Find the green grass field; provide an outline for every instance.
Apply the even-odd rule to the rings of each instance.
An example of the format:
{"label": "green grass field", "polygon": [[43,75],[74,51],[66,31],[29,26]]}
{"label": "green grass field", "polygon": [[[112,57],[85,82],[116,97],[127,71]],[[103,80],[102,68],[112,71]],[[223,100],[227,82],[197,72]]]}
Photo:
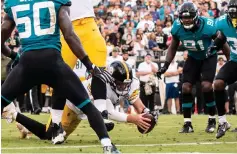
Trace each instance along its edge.
{"label": "green grass field", "polygon": [[[146,153],[151,152],[155,153],[166,152],[170,152],[174,153],[181,152],[226,153],[237,153],[237,133],[229,132],[222,138],[217,140],[215,137],[215,133],[211,134],[207,134],[204,130],[207,122],[207,116],[198,115],[194,115],[192,119],[195,133],[189,134],[179,134],[178,132],[184,122],[182,116],[170,115],[161,115],[159,118],[159,123],[149,135],[143,135],[138,132],[135,125],[129,124],[116,123],[114,130],[110,132],[110,136],[121,152],[126,153]],[[89,126],[87,121],[83,121],[63,145],[52,145],[50,141],[42,141],[33,135],[30,139],[19,139],[19,134],[15,124],[8,124],[2,119],[2,144],[1,142],[2,149],[2,153],[89,153],[96,152],[101,154],[102,149],[95,134]],[[43,114],[39,116],[30,116],[42,122],[46,123],[48,118],[48,114]],[[237,126],[237,116],[228,116],[228,121],[232,124],[232,128]]]}

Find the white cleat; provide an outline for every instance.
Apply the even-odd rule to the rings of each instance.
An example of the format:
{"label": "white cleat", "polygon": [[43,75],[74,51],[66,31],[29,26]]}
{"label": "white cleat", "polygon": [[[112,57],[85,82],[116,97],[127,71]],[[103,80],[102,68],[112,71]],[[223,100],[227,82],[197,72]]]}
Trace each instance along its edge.
{"label": "white cleat", "polygon": [[15,121],[14,114],[17,113],[16,108],[13,102],[11,103],[4,108],[3,111],[2,115],[5,120],[6,118],[7,123],[11,123]]}

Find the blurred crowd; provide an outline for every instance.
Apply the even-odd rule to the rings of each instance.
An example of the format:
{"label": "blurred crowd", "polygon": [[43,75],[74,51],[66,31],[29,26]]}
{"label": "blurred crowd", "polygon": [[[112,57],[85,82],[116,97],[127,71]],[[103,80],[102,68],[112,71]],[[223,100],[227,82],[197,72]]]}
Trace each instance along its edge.
{"label": "blurred crowd", "polygon": [[[171,27],[173,22],[178,16],[178,7],[186,0],[102,0],[97,7],[94,8],[96,16],[97,23],[100,29],[102,34],[106,41],[108,51],[108,55],[112,55],[113,48],[118,47],[119,49],[119,53],[128,52],[128,55],[137,57],[138,56],[144,57],[148,51],[155,58],[159,58],[167,48],[169,46],[171,38]],[[216,18],[224,14],[228,4],[226,0],[191,0],[196,4],[199,9],[199,15],[208,17]]]}
{"label": "blurred crowd", "polygon": [[[162,65],[162,59],[166,55],[167,49],[172,39],[171,32],[171,28],[174,20],[178,18],[178,10],[180,5],[188,0],[102,0],[94,9],[96,17],[95,19],[102,35],[106,41],[108,58],[107,59],[107,65],[116,60],[122,60],[128,63],[133,69],[133,73],[141,80],[141,98],[145,105],[152,110],[157,109],[163,109],[164,113],[178,113],[182,112],[180,106],[182,100],[181,96],[182,74],[182,69],[187,56],[187,52],[183,50],[182,43],[178,50],[177,56],[170,66],[168,70],[164,75],[164,80],[158,80],[155,74]],[[31,111],[32,113],[39,114],[42,110],[45,112],[49,112],[50,101],[52,94],[52,89],[44,85],[39,85],[38,87],[34,87],[29,93],[19,97],[16,102],[19,102],[21,111],[26,112]],[[199,15],[212,18],[216,18],[224,14],[227,8],[228,0],[189,0],[194,2],[199,9]],[[194,88],[194,103],[197,104],[194,109],[194,112],[199,113],[204,113],[205,111],[204,103],[200,86],[198,82]],[[12,50],[19,52],[20,47],[19,36],[17,30],[14,30],[10,38],[6,43]],[[227,102],[231,101],[230,105],[225,106],[228,113],[234,113],[234,109],[235,103],[234,96],[237,89],[237,85],[232,86],[231,91],[229,96],[226,100]],[[4,68],[9,68],[9,59],[3,56],[2,57],[2,82],[4,81],[7,70]],[[217,72],[224,62],[223,58],[219,59],[217,66]],[[1,17],[3,18],[4,12],[2,8]],[[173,112],[172,104],[176,105]]]}

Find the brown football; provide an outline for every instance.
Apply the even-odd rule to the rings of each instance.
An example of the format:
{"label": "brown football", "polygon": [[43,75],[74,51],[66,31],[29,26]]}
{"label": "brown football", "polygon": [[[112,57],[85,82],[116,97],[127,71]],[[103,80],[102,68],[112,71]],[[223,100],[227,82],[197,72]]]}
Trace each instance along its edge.
{"label": "brown football", "polygon": [[148,130],[144,130],[138,126],[137,127],[139,132],[143,134],[146,134],[153,130],[153,129],[156,124],[155,118],[150,114],[148,113],[146,114],[144,114],[143,117],[151,119],[152,120],[148,123],[151,125],[149,129]]}

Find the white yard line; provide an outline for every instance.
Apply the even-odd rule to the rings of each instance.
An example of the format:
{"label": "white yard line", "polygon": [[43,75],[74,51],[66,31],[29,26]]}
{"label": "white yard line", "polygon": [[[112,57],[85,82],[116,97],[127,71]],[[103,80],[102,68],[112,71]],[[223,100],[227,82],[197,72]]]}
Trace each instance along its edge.
{"label": "white yard line", "polygon": [[[115,145],[118,147],[148,147],[165,146],[185,146],[206,145],[210,145],[227,144],[237,144],[237,142],[196,142],[198,143],[194,142],[196,143],[178,143],[160,144],[139,144],[121,145]],[[87,148],[102,147],[99,145],[90,145],[72,146],[65,146],[61,145],[63,146],[50,146],[28,147],[3,147],[0,149],[5,150],[22,150],[39,149],[58,149],[75,148]]]}

